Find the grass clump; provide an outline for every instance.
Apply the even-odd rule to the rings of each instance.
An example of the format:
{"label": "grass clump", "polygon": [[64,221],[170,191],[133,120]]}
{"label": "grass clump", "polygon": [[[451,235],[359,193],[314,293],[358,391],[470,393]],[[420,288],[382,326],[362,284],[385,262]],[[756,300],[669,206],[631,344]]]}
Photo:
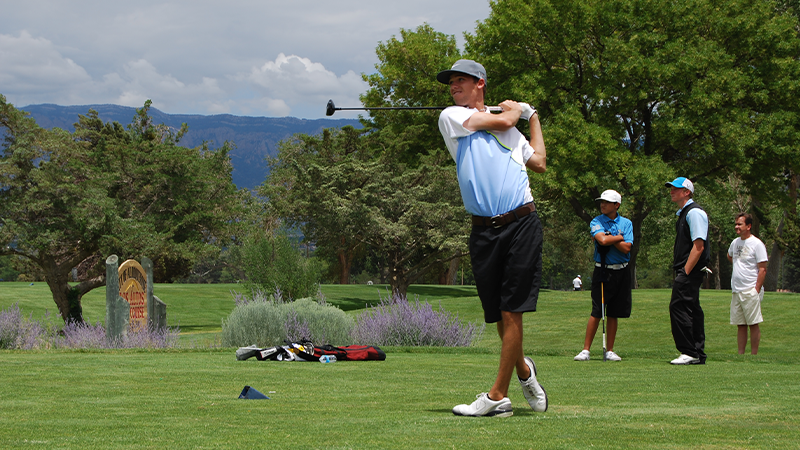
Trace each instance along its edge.
{"label": "grass clump", "polygon": [[285,340],[296,341],[307,339],[316,344],[349,345],[351,341],[351,332],[354,326],[354,320],[338,307],[325,304],[324,299],[305,298],[285,303],[278,292],[275,296],[268,297],[262,292],[255,292],[250,299],[240,294],[234,294],[237,305],[226,320],[222,324],[222,345],[231,347],[253,345],[264,347],[283,345]]}
{"label": "grass clump", "polygon": [[427,302],[420,302],[419,297],[415,296],[415,302],[408,301],[407,297],[396,293],[390,296],[382,297],[378,305],[368,308],[357,317],[357,324],[353,332],[353,341],[369,345],[416,346],[467,347],[482,336],[486,324],[470,323],[462,323],[457,314],[448,313],[440,306],[438,312]]}

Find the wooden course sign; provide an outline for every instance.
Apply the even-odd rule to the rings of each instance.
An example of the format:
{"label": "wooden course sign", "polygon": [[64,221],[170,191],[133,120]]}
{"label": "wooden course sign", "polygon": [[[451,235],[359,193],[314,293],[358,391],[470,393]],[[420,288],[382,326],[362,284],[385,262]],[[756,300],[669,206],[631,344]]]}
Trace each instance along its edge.
{"label": "wooden course sign", "polygon": [[148,326],[148,319],[147,284],[147,275],[143,267],[136,260],[127,260],[118,268],[119,278],[119,295],[127,301],[130,306],[130,326],[135,329],[142,329]]}

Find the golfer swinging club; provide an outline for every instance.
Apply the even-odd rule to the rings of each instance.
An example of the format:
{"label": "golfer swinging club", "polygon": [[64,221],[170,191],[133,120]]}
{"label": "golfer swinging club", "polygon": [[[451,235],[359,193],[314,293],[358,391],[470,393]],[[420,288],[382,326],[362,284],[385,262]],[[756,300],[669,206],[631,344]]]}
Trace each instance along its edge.
{"label": "golfer swinging club", "polygon": [[[546,171],[546,151],[536,110],[527,104],[508,100],[501,103],[502,113],[489,114],[483,101],[488,79],[484,67],[473,60],[459,60],[450,69],[439,73],[436,80],[448,85],[455,105],[447,108],[440,114],[439,128],[448,149],[456,164],[458,181],[465,208],[473,217],[469,248],[477,289],[487,323],[495,323],[502,342],[498,375],[489,392],[479,394],[473,403],[457,405],[452,409],[455,415],[504,417],[513,415],[511,402],[508,397],[509,384],[515,369],[525,397],[534,411],[543,412],[548,408],[547,394],[537,381],[535,362],[523,354],[523,312],[536,311],[542,268],[542,229],[531,194],[526,167],[537,173]],[[529,121],[530,142],[515,127],[520,118]]]}

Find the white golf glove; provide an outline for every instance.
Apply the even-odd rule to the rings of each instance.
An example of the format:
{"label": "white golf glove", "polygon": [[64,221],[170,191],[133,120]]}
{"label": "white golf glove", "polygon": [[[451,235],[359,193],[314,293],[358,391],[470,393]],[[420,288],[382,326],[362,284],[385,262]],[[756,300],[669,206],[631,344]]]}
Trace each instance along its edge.
{"label": "white golf glove", "polygon": [[526,103],[520,102],[519,104],[522,108],[522,112],[520,117],[525,120],[530,120],[531,117],[537,112],[535,108]]}

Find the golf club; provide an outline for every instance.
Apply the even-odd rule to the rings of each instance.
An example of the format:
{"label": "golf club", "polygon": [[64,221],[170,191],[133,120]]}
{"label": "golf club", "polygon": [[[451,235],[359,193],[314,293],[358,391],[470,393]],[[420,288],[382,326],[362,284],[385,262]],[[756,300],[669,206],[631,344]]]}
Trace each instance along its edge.
{"label": "golf club", "polygon": [[[336,107],[333,100],[329,100],[326,107],[326,116],[332,116],[335,111],[348,110],[443,110],[449,106],[432,106],[410,107]],[[502,108],[498,106],[490,106],[486,108],[490,112],[495,113],[502,112]]]}
{"label": "golf club", "polygon": [[601,280],[601,300],[602,320],[603,342],[603,361],[607,360],[606,342],[605,319],[604,293],[604,284]]}

